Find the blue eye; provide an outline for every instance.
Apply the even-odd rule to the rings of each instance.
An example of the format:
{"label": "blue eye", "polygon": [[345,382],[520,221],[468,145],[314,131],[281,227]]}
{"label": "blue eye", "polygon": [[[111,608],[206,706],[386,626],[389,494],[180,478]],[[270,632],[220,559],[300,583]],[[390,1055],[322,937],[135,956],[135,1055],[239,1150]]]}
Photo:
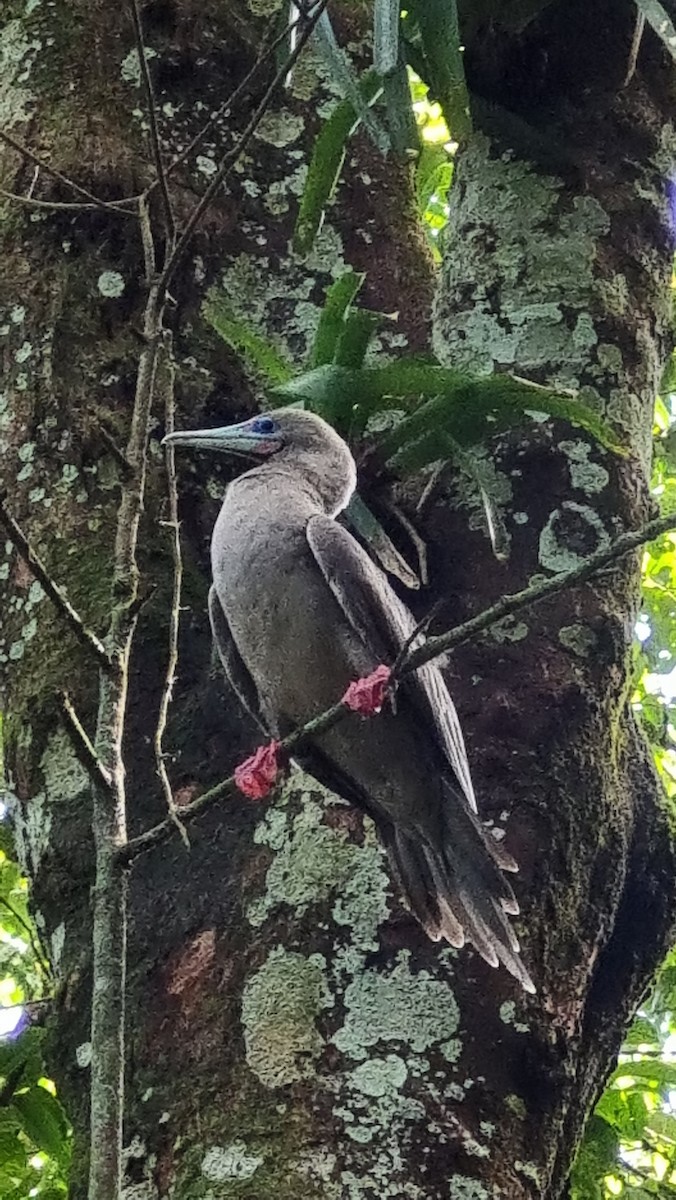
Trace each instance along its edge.
{"label": "blue eye", "polygon": [[275,423],[270,417],[263,417],[252,420],[251,427],[254,432],[264,434],[272,434],[277,428]]}

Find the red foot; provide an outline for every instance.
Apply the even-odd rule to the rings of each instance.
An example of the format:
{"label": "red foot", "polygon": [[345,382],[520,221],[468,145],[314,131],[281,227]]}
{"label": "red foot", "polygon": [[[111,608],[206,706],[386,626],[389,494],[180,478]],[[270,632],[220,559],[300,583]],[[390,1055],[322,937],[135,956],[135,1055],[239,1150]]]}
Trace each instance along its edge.
{"label": "red foot", "polygon": [[386,697],[392,673],[390,668],[381,663],[370,675],[352,682],[348,687],[341,701],[346,707],[365,716],[373,715],[380,712]]}
{"label": "red foot", "polygon": [[239,790],[249,798],[256,800],[263,799],[272,789],[276,781],[281,768],[278,758],[280,747],[280,742],[274,740],[258,748],[255,753],[237,766],[234,773],[235,783]]}

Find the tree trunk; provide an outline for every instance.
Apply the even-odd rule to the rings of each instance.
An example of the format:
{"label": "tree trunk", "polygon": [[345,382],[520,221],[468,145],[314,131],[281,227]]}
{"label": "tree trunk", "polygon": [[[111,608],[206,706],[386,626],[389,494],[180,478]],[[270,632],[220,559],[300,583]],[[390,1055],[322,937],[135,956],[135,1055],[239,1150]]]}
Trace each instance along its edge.
{"label": "tree trunk", "polygon": [[[631,645],[639,585],[639,556],[497,628],[454,655],[447,671],[466,734],[482,816],[501,828],[518,861],[522,951],[539,991],[531,998],[472,954],[432,945],[401,906],[371,824],[298,772],[266,808],[231,799],[192,826],[190,852],[176,838],[136,860],[130,878],[126,1142],[128,1198],[259,1197],[555,1200],[562,1195],[580,1132],[673,927],[675,863],[667,819],[650,756],[631,711]],[[421,613],[443,596],[440,630],[541,574],[563,570],[650,514],[648,479],[653,400],[668,345],[671,243],[663,181],[673,167],[674,131],[665,121],[670,85],[657,43],[646,34],[636,72],[625,85],[636,11],[631,3],[552,3],[523,30],[467,24],[467,78],[478,98],[477,131],[459,156],[431,333],[432,270],[415,214],[408,171],[358,136],[349,148],[347,175],[314,250],[303,263],[288,248],[304,167],[328,93],[315,57],[308,54],[214,205],[171,291],[181,426],[226,423],[254,409],[256,398],[239,361],[201,315],[206,287],[234,322],[272,338],[290,361],[302,364],[328,283],[348,264],[367,273],[365,304],[399,316],[380,353],[433,346],[441,360],[477,372],[506,371],[576,389],[613,424],[630,454],[620,459],[559,422],[535,421],[492,441],[484,453],[510,543],[506,562],[493,558],[468,481],[442,478],[419,517],[430,552],[431,587],[414,605]],[[139,352],[143,291],[137,223],[106,211],[48,210],[2,198],[0,271],[6,393],[0,409],[3,483],[16,517],[91,628],[102,629],[110,604],[111,547],[121,464],[111,445],[124,444]],[[72,1197],[86,1191],[92,858],[89,780],[66,735],[57,696],[66,688],[90,730],[96,714],[96,671],[8,542],[2,582],[6,757],[14,792],[17,841],[60,982],[51,1022],[51,1068],[77,1134]],[[49,8],[18,5],[0,35],[5,81],[0,107],[7,129],[65,174],[107,201],[139,192],[153,177],[131,22],[108,4],[59,3]],[[224,777],[259,738],[211,663],[206,603],[209,538],[228,468],[198,457],[180,465],[185,574],[179,676],[169,729],[170,771],[179,803]],[[148,4],[144,15],[167,158],[186,146],[249,68],[270,19],[265,4],[191,4]],[[171,573],[157,411],[141,560],[148,591],[135,643],[125,745],[132,836],[165,813],[150,748],[164,672]],[[194,158],[172,176],[171,193],[179,222],[184,220],[269,81],[265,68],[231,119],[218,119]],[[5,145],[0,154],[0,185],[26,195],[35,167]],[[35,197],[72,203],[72,191],[40,169]],[[350,5],[340,29],[344,44],[364,36],[363,14]],[[398,489],[404,505],[420,497],[418,484]]]}

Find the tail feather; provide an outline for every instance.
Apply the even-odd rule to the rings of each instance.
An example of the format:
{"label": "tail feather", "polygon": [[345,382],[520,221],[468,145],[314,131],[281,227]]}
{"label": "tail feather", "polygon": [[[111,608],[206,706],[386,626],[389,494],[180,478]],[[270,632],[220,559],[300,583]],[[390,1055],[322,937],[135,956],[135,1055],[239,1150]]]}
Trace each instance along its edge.
{"label": "tail feather", "polygon": [[433,940],[444,939],[459,948],[468,940],[492,967],[502,963],[527,991],[534,992],[535,988],[519,956],[519,942],[506,916],[518,914],[518,904],[511,887],[502,872],[517,869],[514,861],[493,837],[484,830],[476,816],[456,793],[446,799],[441,811],[442,829],[436,844],[432,844],[427,832],[390,828],[384,836],[392,864],[408,906]]}

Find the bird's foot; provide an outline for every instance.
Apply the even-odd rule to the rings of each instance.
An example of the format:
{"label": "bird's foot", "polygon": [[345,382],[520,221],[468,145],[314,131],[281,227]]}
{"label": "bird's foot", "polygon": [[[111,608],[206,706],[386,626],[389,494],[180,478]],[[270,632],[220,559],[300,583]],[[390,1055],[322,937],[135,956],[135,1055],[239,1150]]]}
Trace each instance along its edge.
{"label": "bird's foot", "polygon": [[250,799],[259,800],[267,796],[274,786],[285,765],[281,760],[281,743],[274,740],[259,748],[250,756],[236,767],[234,777],[237,788]]}
{"label": "bird's foot", "polygon": [[369,716],[380,712],[391,689],[393,681],[391,668],[381,663],[370,675],[354,681],[349,685],[341,700],[345,707],[364,716]]}

